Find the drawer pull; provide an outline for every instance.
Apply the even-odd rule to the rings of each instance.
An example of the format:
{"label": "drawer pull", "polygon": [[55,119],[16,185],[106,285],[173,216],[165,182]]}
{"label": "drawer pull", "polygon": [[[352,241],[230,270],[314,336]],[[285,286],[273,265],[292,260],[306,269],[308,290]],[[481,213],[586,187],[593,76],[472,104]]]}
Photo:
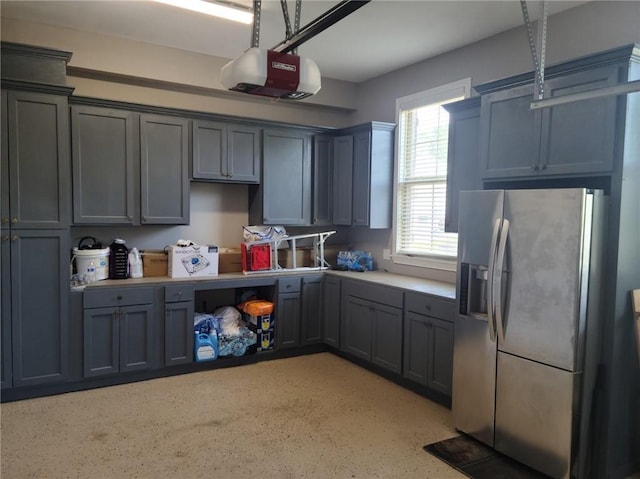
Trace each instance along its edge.
{"label": "drawer pull", "polygon": [[117,300],[121,300],[124,298],[120,295],[118,295],[117,298]]}

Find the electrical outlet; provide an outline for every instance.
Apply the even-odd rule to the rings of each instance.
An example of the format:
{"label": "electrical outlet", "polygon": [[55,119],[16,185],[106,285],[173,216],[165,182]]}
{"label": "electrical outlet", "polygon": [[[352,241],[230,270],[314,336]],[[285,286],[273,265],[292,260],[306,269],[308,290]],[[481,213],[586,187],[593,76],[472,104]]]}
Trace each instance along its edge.
{"label": "electrical outlet", "polygon": [[390,249],[383,249],[383,260],[390,260],[391,258],[391,256]]}

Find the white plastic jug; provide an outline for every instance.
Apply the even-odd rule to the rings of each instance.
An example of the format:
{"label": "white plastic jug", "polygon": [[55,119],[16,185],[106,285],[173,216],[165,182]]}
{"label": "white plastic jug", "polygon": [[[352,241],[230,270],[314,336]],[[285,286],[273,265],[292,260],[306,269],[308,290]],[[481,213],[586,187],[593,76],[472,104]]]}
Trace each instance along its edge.
{"label": "white plastic jug", "polygon": [[135,247],[130,250],[128,257],[129,263],[129,273],[131,278],[143,278],[143,270],[142,259],[140,253]]}

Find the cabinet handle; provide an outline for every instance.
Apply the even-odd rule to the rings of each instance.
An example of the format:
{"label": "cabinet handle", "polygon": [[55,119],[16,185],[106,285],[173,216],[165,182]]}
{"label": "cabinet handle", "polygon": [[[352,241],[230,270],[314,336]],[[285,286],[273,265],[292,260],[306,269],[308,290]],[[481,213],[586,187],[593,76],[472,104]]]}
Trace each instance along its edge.
{"label": "cabinet handle", "polygon": [[538,165],[533,165],[532,168],[534,171],[538,171],[539,168]]}
{"label": "cabinet handle", "polygon": [[18,219],[15,217],[13,217],[11,221],[13,224],[17,224],[18,223]]}
{"label": "cabinet handle", "polygon": [[177,296],[180,297],[183,295],[183,292],[181,291],[177,293]]}
{"label": "cabinet handle", "polygon": [[118,295],[117,298],[117,300],[122,300],[122,296],[120,295]]}
{"label": "cabinet handle", "polygon": [[9,240],[9,236],[7,235],[3,235],[2,237],[2,241],[6,241]]}
{"label": "cabinet handle", "polygon": [[16,235],[13,235],[11,239],[13,240],[11,241],[16,241],[20,238]]}
{"label": "cabinet handle", "polygon": [[127,220],[133,221],[133,217],[130,215],[126,217],[129,219]]}
{"label": "cabinet handle", "polygon": [[146,222],[147,220],[147,216],[142,216],[142,220]]}
{"label": "cabinet handle", "polygon": [[546,170],[547,165],[546,164],[542,164],[540,168],[542,170]]}
{"label": "cabinet handle", "polygon": [[9,219],[5,217],[4,216],[1,220],[1,224],[7,224],[9,223]]}
{"label": "cabinet handle", "polygon": [[425,304],[425,308],[427,311],[431,311],[431,305],[427,304],[426,306]]}

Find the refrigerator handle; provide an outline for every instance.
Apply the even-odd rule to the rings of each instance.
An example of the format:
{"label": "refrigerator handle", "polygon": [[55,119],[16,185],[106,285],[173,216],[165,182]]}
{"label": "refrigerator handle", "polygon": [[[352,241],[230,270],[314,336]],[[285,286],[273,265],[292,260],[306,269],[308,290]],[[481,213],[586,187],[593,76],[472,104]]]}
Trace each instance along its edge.
{"label": "refrigerator handle", "polygon": [[503,304],[502,291],[503,270],[506,251],[506,246],[509,229],[510,221],[504,218],[502,226],[496,261],[496,265],[494,273],[495,277],[495,284],[492,290],[494,296],[492,299],[495,305],[495,320],[497,328],[498,338],[500,342],[504,342],[505,333],[504,332],[503,313],[502,308]]}
{"label": "refrigerator handle", "polygon": [[501,219],[496,219],[493,230],[491,244],[488,268],[487,291],[487,315],[489,327],[490,338],[494,343],[496,340],[495,311],[495,307],[493,289],[493,278],[495,267],[496,254],[498,238],[500,234],[500,227]]}

